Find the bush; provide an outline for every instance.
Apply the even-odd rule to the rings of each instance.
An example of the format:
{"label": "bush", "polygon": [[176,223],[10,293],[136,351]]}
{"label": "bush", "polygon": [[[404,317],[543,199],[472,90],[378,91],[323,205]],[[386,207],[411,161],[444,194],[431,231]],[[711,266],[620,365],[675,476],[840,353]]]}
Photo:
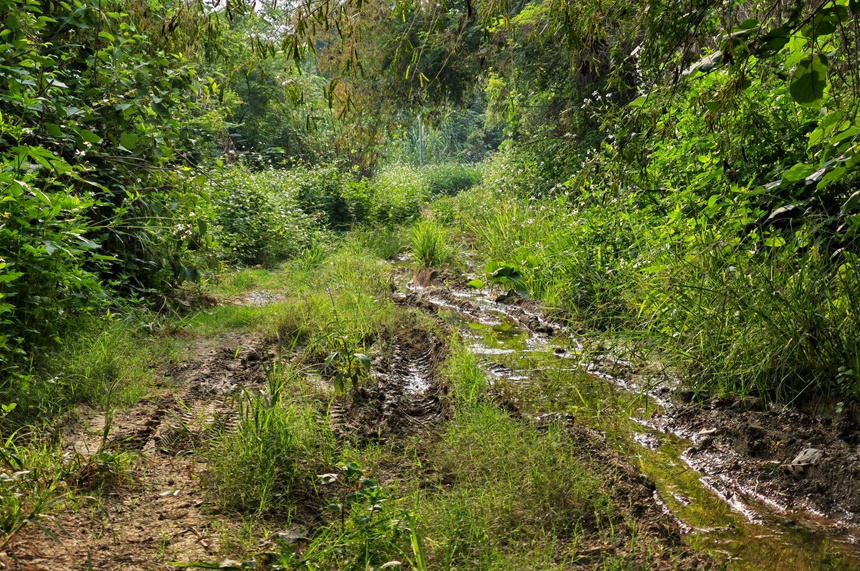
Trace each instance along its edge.
{"label": "bush", "polygon": [[209,191],[212,199],[215,228],[214,233],[225,258],[234,263],[250,265],[268,265],[291,258],[312,246],[315,241],[321,238],[316,218],[302,210],[296,200],[289,171],[278,171],[274,170],[253,172],[241,167],[235,167],[219,175],[214,176],[209,184]]}
{"label": "bush", "polygon": [[420,169],[406,165],[396,164],[386,167],[377,174],[372,183],[372,219],[376,222],[383,224],[399,224],[418,218],[421,214],[422,205],[429,200],[430,194],[426,179]]}
{"label": "bush", "polygon": [[300,166],[281,172],[284,187],[290,195],[295,197],[297,205],[309,214],[317,216],[321,223],[335,230],[348,230],[352,225],[363,222],[369,215],[370,192],[365,181],[357,181],[349,174],[343,172],[335,165],[329,164],[312,167]]}
{"label": "bush", "polygon": [[439,195],[451,196],[480,183],[482,178],[481,166],[475,165],[468,165],[457,163],[442,163],[428,166],[424,170],[430,194],[434,196]]}

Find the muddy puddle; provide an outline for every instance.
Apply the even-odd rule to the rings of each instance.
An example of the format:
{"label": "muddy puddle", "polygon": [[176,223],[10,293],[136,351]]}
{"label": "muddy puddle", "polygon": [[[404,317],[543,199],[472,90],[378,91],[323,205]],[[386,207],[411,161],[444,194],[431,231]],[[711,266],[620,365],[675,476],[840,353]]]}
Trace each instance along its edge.
{"label": "muddy puddle", "polygon": [[[600,431],[614,448],[623,454],[656,484],[655,502],[678,519],[692,546],[722,554],[731,570],[794,570],[807,571],[860,569],[860,547],[856,543],[857,528],[822,518],[808,511],[792,511],[762,492],[732,479],[730,465],[714,471],[696,453],[709,438],[709,429],[680,437],[661,422],[671,404],[613,374],[613,368],[623,370],[625,362],[586,364],[579,358],[581,348],[573,337],[543,319],[537,310],[496,302],[488,293],[431,286],[412,288],[396,295],[404,303],[430,311],[458,331],[489,373],[490,393],[514,413],[537,419],[556,414],[572,415],[575,421]],[[714,454],[710,463],[732,462]]]}

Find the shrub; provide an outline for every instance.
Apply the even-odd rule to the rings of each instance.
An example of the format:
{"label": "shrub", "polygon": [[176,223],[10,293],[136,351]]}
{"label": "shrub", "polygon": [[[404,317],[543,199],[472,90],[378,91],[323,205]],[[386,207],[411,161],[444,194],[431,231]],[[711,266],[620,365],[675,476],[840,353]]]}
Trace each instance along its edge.
{"label": "shrub", "polygon": [[235,167],[220,175],[214,176],[209,184],[213,207],[215,227],[214,232],[225,258],[235,263],[253,265],[257,264],[268,265],[296,256],[320,238],[316,219],[303,211],[295,200],[288,171],[267,171],[253,172],[241,167]]}
{"label": "shrub", "polygon": [[430,195],[426,180],[420,169],[406,165],[395,164],[386,167],[373,179],[372,206],[372,217],[375,222],[386,224],[397,224],[418,218],[421,214],[422,205],[429,199]]}
{"label": "shrub", "polygon": [[468,165],[457,163],[441,163],[426,167],[424,171],[427,181],[429,191],[433,196],[440,195],[452,196],[480,183],[482,178],[481,167],[477,165]]}

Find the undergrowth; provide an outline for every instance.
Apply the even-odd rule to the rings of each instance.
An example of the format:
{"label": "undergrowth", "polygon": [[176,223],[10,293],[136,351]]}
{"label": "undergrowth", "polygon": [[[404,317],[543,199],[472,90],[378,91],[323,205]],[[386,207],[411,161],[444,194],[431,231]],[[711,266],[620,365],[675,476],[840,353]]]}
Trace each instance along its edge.
{"label": "undergrowth", "polygon": [[540,168],[516,153],[498,153],[488,165],[482,185],[434,205],[437,217],[473,238],[472,248],[486,261],[517,269],[526,292],[558,310],[580,328],[637,338],[652,354],[677,370],[702,395],[758,396],[785,402],[807,403],[824,400],[841,411],[844,403],[857,400],[860,394],[857,372],[860,361],[857,257],[829,232],[827,225],[808,218],[796,226],[763,225],[746,189],[736,187],[720,195],[702,197],[693,186],[658,198],[643,192],[598,185],[583,188],[575,178],[555,184],[541,176]]}

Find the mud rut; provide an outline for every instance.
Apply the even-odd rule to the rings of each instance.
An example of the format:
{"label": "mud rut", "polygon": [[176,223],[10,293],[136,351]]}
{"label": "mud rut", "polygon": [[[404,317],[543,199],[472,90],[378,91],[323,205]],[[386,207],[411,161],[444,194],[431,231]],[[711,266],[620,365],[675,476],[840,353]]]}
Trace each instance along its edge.
{"label": "mud rut", "polygon": [[[218,558],[223,543],[235,537],[242,523],[219,515],[205,495],[201,480],[208,466],[197,452],[213,437],[238,426],[237,399],[243,390],[260,391],[266,387],[266,372],[277,354],[258,337],[234,334],[197,343],[187,361],[167,367],[159,394],[115,415],[105,450],[131,453],[138,466],[131,477],[96,505],[84,497],[75,509],[65,509],[56,519],[67,533],[58,544],[33,527],[24,528],[0,558],[0,569],[19,569],[29,571],[54,571],[66,569],[129,570],[175,569],[169,561],[212,561]],[[447,414],[446,387],[439,380],[438,369],[445,355],[445,344],[429,332],[418,329],[391,335],[374,359],[372,370],[375,382],[359,390],[351,401],[337,397],[329,407],[329,416],[336,433],[377,441],[430,427],[444,420]],[[95,410],[83,410],[80,426],[65,436],[68,456],[89,457],[99,450],[106,417]],[[264,306],[278,300],[277,296],[248,294],[238,302]],[[94,471],[78,484],[97,486],[104,474]]]}
{"label": "mud rut", "polygon": [[[234,397],[243,389],[262,390],[275,352],[257,337],[235,334],[197,343],[188,361],[167,368],[161,393],[115,416],[107,449],[139,453],[139,468],[132,479],[97,504],[81,499],[75,509],[66,509],[57,518],[71,536],[58,543],[33,528],[24,529],[0,560],[0,568],[36,571],[64,569],[169,569],[168,561],[212,561],[238,531],[241,522],[224,519],[205,498],[201,481],[207,466],[195,451],[215,434],[231,430],[238,422]],[[814,443],[839,443],[854,452],[849,442],[833,434],[839,429],[807,425],[791,439],[780,440],[773,425],[782,423],[790,412],[753,411],[755,421],[733,431],[730,427],[738,421],[730,406],[697,412],[693,407],[676,407],[664,388],[650,395],[666,405],[666,414],[654,418],[661,430],[691,438],[694,444],[687,452],[688,463],[715,481],[714,488],[727,502],[753,494],[784,513],[798,506],[828,526],[833,513],[841,512],[843,522],[853,518],[860,492],[854,493],[858,480],[838,494],[839,482],[814,486],[774,470],[772,481],[763,485],[754,450],[738,452],[736,443],[764,431],[770,435],[768,448],[760,454],[769,458]],[[439,425],[450,416],[446,385],[440,381],[439,368],[445,357],[445,342],[419,328],[391,333],[373,359],[374,383],[357,391],[352,401],[334,399],[327,412],[336,432],[380,441]],[[620,454],[610,448],[603,435],[579,424],[568,414],[548,414],[526,419],[539,427],[562,421],[585,454],[606,470],[617,491],[629,500],[630,515],[640,524],[637,532],[674,547],[671,556],[697,567],[700,562],[692,552],[680,547],[682,533],[691,529],[674,517],[651,484]],[[460,283],[451,288],[440,284],[445,275],[417,276],[409,293],[394,295],[396,303],[435,314],[446,308],[475,323],[492,323],[495,318]],[[492,305],[535,339],[547,340],[564,327],[546,316],[533,301],[513,298]],[[96,411],[83,411],[83,427],[67,436],[68,454],[90,455],[98,450],[105,417]],[[628,389],[640,390],[628,362],[608,358],[589,364],[590,371],[611,378]],[[492,360],[492,350],[483,363],[492,377],[517,381],[522,373]],[[249,294],[227,303],[265,305],[280,300],[277,294]],[[821,466],[810,467],[810,474],[833,474],[832,461],[845,463],[848,456],[830,453]],[[516,405],[501,399],[497,403],[517,415]],[[595,563],[603,546],[594,546]],[[644,437],[640,443],[647,447],[654,444]],[[860,472],[855,461],[848,473]],[[782,426],[780,435],[793,427]]]}
{"label": "mud rut", "polygon": [[[755,536],[740,536],[742,542],[754,543],[760,538],[789,533],[783,541],[812,542],[807,554],[801,544],[788,556],[797,557],[797,569],[860,569],[860,549],[856,546],[860,528],[860,431],[848,415],[811,417],[793,408],[771,405],[755,400],[720,399],[703,406],[689,403],[689,394],[675,379],[634,364],[610,350],[577,365],[628,394],[643,395],[652,401],[660,411],[649,417],[629,417],[645,429],[630,436],[636,446],[656,450],[664,440],[655,433],[686,442],[677,459],[701,476],[697,479],[706,489],[755,527],[749,529]],[[463,279],[437,273],[422,276],[419,272],[410,283],[410,291],[400,296],[399,302],[432,313],[450,311],[469,322],[495,325],[498,314],[506,317],[527,333],[529,342],[550,344],[555,337],[575,351],[582,348],[565,324],[548,316],[537,302],[512,295],[477,294],[466,287]],[[485,370],[495,378],[528,383],[530,374],[494,361],[494,350],[477,344],[472,350],[483,354]],[[688,533],[697,530],[673,516],[670,508],[655,490],[652,501]],[[779,568],[780,561],[767,561],[767,555],[751,568]],[[499,404],[517,415],[517,404],[500,395]],[[672,492],[672,499],[675,504],[689,505],[691,499]],[[560,416],[556,412],[530,419],[538,423]],[[555,346],[556,357],[569,357],[566,350]],[[609,435],[595,434],[596,439],[605,440]],[[741,552],[749,556],[748,546],[742,546]],[[803,461],[812,452],[813,462]]]}

